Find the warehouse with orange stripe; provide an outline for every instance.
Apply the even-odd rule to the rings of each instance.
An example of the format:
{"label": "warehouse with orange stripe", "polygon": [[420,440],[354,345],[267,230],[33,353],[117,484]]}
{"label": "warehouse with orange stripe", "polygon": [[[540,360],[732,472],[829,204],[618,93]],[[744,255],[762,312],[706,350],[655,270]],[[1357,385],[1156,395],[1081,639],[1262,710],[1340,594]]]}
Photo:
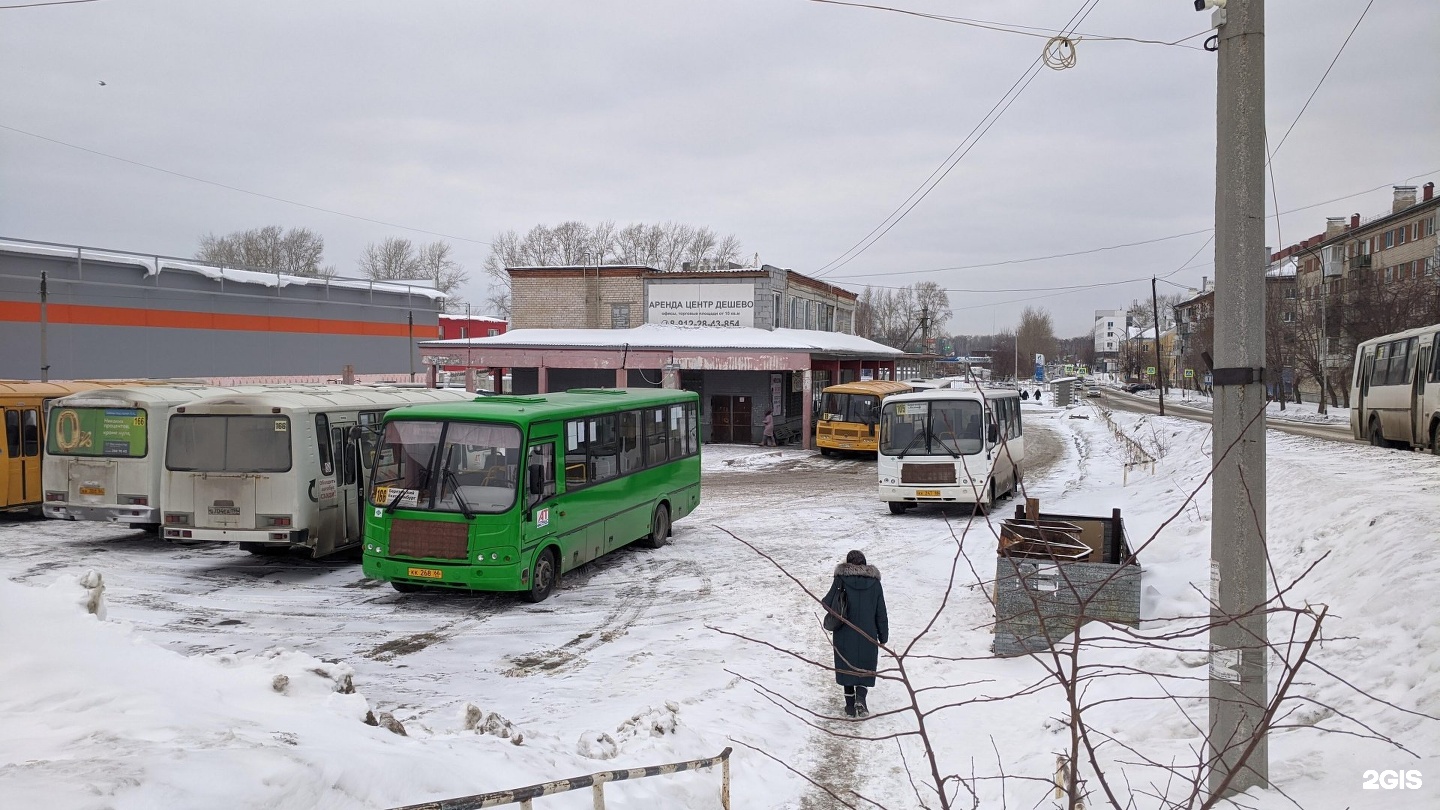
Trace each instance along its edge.
{"label": "warehouse with orange stripe", "polygon": [[55,379],[339,374],[349,365],[358,374],[406,374],[417,367],[416,341],[436,338],[444,296],[433,288],[414,284],[338,278],[320,279],[226,267],[183,258],[144,255],[122,251],[0,238],[0,379]]}

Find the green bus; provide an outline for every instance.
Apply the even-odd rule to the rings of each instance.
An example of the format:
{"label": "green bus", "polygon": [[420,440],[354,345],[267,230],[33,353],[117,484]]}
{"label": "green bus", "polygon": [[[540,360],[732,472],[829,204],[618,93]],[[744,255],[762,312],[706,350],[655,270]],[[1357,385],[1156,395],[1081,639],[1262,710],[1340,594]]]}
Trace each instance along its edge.
{"label": "green bus", "polygon": [[668,543],[672,521],[693,512],[700,500],[699,397],[693,392],[665,389],[575,389],[568,392],[529,396],[488,396],[467,402],[401,407],[385,413],[370,476],[363,555],[363,573],[408,593],[427,587],[517,592],[533,603],[547,598],[564,572],[638,540],[653,548]]}

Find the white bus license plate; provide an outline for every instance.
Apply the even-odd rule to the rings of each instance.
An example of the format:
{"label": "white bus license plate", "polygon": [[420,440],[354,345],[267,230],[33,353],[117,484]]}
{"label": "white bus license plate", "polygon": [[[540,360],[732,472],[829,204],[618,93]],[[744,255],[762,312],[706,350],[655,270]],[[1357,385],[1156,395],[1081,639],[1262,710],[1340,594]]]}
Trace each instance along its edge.
{"label": "white bus license plate", "polygon": [[927,489],[916,490],[916,497],[939,497],[941,493],[939,490]]}

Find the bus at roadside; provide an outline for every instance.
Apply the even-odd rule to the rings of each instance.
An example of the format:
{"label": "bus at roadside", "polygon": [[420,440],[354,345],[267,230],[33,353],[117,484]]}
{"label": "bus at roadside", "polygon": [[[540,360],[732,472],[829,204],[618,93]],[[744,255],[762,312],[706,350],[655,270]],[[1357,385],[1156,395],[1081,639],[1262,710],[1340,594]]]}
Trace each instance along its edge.
{"label": "bus at roadside", "polygon": [[822,455],[831,455],[840,451],[872,453],[877,452],[877,428],[881,404],[887,397],[915,390],[909,383],[889,380],[866,380],[828,386],[822,390],[820,413],[816,425],[816,444]]}
{"label": "bus at roadside", "polygon": [[690,514],[700,503],[699,397],[688,390],[634,389],[582,389],[529,396],[494,396],[473,402],[400,408],[386,414],[370,480],[363,562],[365,574],[409,593],[424,587],[516,592],[532,603],[546,599],[563,573],[638,540],[653,549],[669,542],[672,522]]}
{"label": "bus at roadside", "polygon": [[1356,348],[1350,400],[1351,405],[1350,421],[1353,437],[1381,447],[1428,449],[1440,456],[1440,323],[1383,336],[1362,342]]}
{"label": "bus at roadside", "polygon": [[891,396],[881,406],[877,471],[880,497],[894,515],[922,505],[965,505],[987,513],[999,498],[1016,492],[1023,477],[1025,450],[1019,393],[1014,390],[971,388],[961,389],[938,389]]}
{"label": "bus at roadside", "polygon": [[376,431],[386,411],[407,404],[471,401],[473,393],[443,389],[406,389],[352,385],[262,385],[263,392],[214,396],[176,406],[167,424],[161,490],[163,536],[169,540],[234,542],[253,554],[284,553],[295,547],[316,558],[358,547],[362,535],[364,472],[373,451]]}

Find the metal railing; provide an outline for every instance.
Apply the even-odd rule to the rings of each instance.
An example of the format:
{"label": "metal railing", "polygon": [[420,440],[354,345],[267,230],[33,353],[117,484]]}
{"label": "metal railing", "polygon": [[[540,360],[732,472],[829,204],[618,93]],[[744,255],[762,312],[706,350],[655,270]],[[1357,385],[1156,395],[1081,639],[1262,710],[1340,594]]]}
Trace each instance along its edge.
{"label": "metal railing", "polygon": [[720,802],[722,810],[729,810],[730,776],[729,763],[732,747],[726,747],[718,756],[703,759],[639,768],[601,772],[579,777],[549,782],[515,789],[455,798],[404,806],[393,810],[471,810],[517,804],[524,810],[533,810],[532,800],[536,798],[591,787],[595,810],[604,810],[605,802],[603,790],[606,783],[644,778],[712,767],[718,764],[723,769]]}

